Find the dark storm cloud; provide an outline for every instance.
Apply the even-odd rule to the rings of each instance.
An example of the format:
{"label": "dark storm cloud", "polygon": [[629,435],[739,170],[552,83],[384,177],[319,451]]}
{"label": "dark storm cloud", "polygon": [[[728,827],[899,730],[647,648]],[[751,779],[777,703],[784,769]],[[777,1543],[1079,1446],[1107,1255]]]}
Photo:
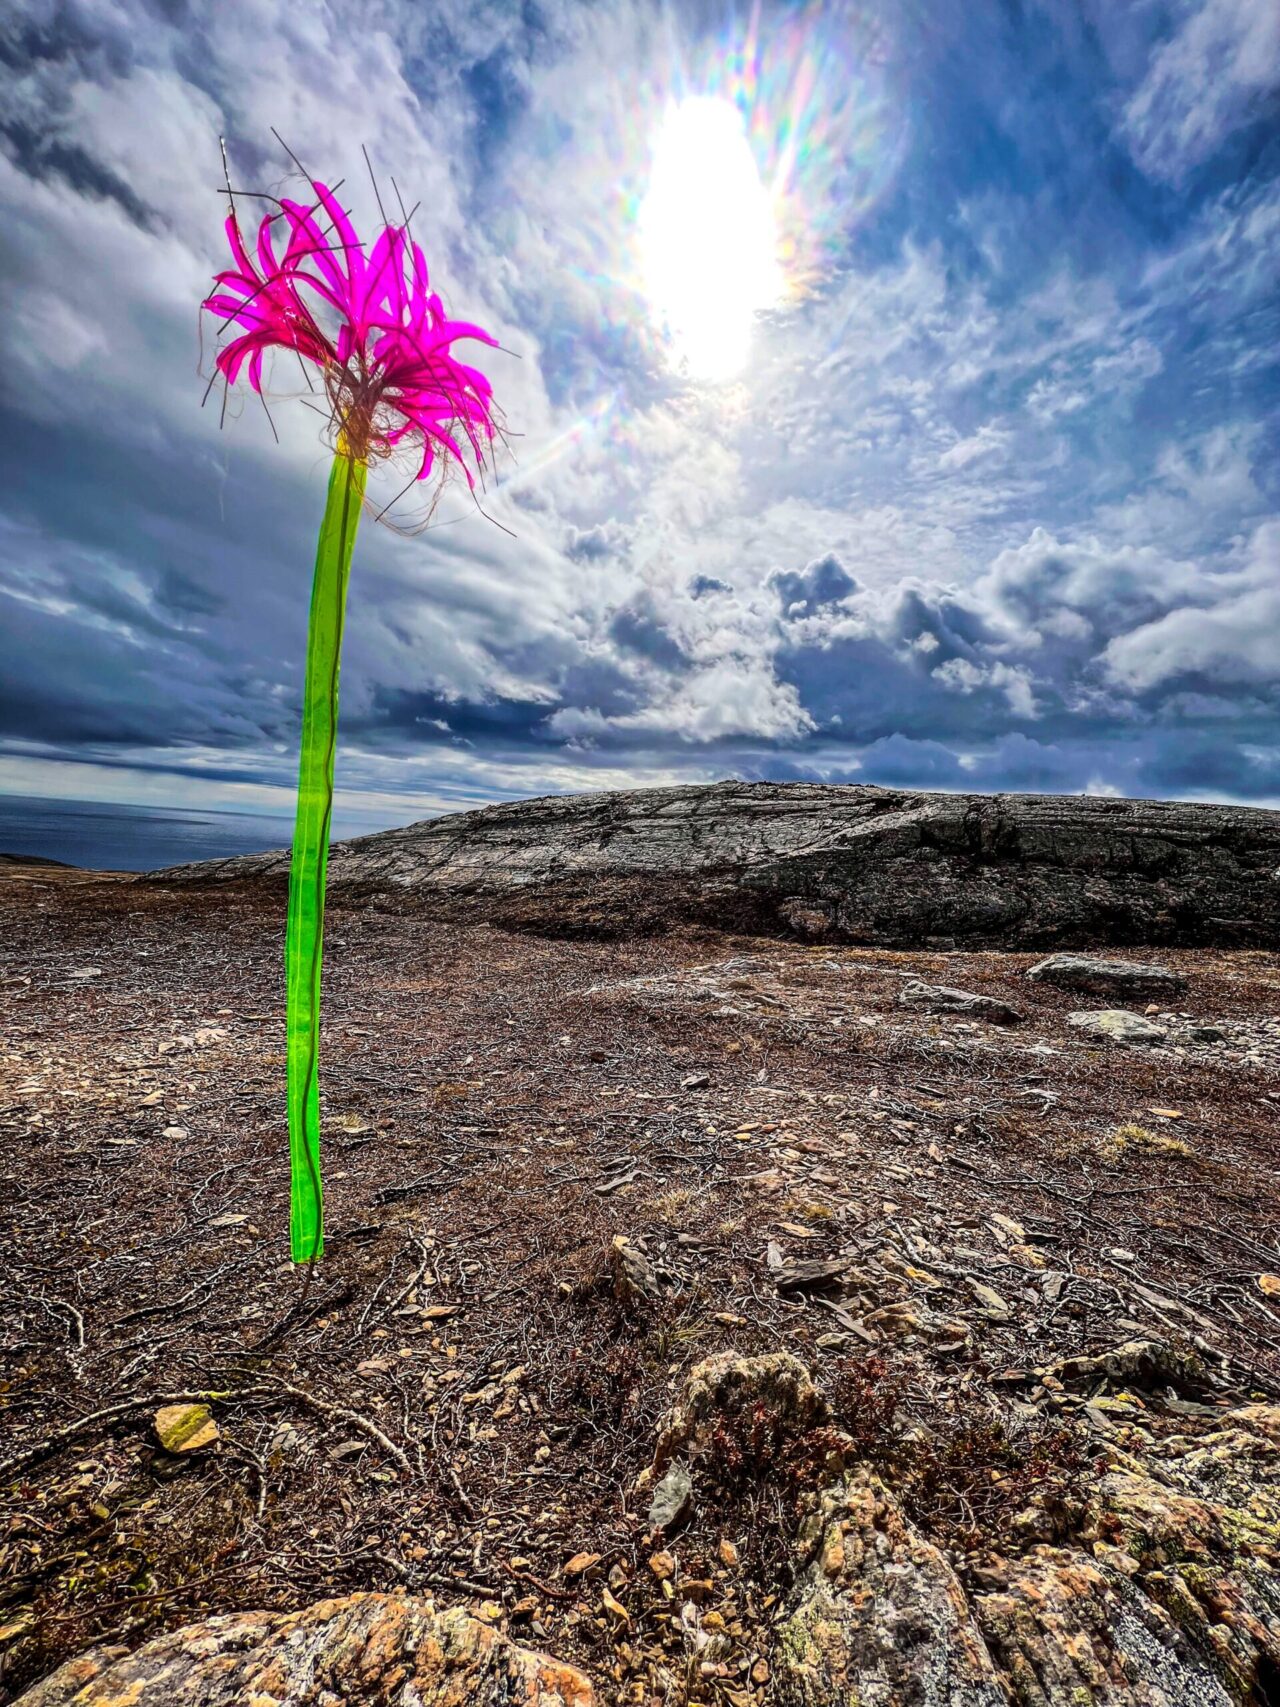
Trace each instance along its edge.
{"label": "dark storm cloud", "polygon": [[857,583],[835,554],[829,553],[807,565],[802,571],[779,570],[770,574],[769,583],[776,591],[783,611],[789,617],[811,616],[824,606],[838,603],[857,590]]}

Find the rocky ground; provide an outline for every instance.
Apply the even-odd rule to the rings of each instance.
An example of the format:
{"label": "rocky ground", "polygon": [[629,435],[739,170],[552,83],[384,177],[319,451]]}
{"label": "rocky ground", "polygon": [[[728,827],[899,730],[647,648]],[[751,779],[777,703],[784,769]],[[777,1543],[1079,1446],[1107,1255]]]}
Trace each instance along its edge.
{"label": "rocky ground", "polygon": [[1029,977],[1044,954],[816,946],[694,929],[606,943],[517,935],[340,897],[330,911],[324,1072],[329,1251],[310,1279],[287,1264],[280,900],[247,887],[172,888],[13,868],[0,879],[0,1130],[3,1140],[0,1698],[32,1702],[505,1702],[822,1707],[829,1703],[1280,1702],[1280,955],[1256,949],[1122,951],[1173,976],[1128,978],[1077,967]]}

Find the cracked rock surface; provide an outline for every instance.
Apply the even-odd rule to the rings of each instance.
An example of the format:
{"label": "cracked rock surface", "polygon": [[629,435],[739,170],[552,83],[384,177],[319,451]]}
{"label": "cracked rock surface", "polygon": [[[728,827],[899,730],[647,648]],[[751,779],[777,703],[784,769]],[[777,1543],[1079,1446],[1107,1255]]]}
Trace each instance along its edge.
{"label": "cracked rock surface", "polygon": [[[632,935],[682,921],[824,940],[903,946],[1102,947],[1126,944],[1272,945],[1280,936],[1280,814],[1261,808],[1058,796],[944,795],[863,786],[727,782],[503,803],[346,842],[333,848],[329,866],[330,893],[407,894],[437,915],[570,936]],[[167,882],[207,882],[287,875],[288,853],[280,851],[157,873]]]}

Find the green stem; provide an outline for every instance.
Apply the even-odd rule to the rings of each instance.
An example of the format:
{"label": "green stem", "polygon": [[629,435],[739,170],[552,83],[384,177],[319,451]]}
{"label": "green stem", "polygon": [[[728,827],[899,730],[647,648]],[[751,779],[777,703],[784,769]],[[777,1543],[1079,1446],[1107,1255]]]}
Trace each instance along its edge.
{"label": "green stem", "polygon": [[337,731],[339,668],[349,570],[367,476],[367,466],[339,452],[333,465],[317,552],[310,613],[295,829],[290,873],[286,953],[287,1005],[287,1094],[291,1168],[290,1243],[293,1262],[311,1262],[323,1253],[323,1213],[320,1162],[318,1073],[320,998],[324,909]]}

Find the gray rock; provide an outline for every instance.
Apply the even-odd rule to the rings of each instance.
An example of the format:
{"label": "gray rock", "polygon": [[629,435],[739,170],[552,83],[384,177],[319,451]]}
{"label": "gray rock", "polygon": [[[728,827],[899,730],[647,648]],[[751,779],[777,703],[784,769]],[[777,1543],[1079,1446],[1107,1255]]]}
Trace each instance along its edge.
{"label": "gray rock", "polygon": [[[948,795],[860,786],[726,782],[714,785],[555,797],[496,805],[337,845],[329,864],[330,891],[352,897],[408,894],[434,915],[568,935],[631,935],[689,921],[730,929],[899,946],[942,940],[964,946],[1089,949],[1132,943],[1272,946],[1280,937],[1280,814],[1256,808],[1067,796]],[[287,877],[288,853],[281,851],[153,873],[167,883]]]}
{"label": "gray rock", "polygon": [[1163,1042],[1167,1036],[1166,1029],[1146,1018],[1122,1009],[1074,1012],[1068,1016],[1068,1024],[1074,1028],[1120,1044],[1150,1046]]}
{"label": "gray rock", "polygon": [[1025,976],[1034,981],[1048,983],[1058,988],[1105,996],[1117,996],[1131,998],[1180,995],[1186,988],[1186,980],[1180,975],[1158,965],[1108,960],[1086,955],[1056,954],[1029,969]]}
{"label": "gray rock", "polygon": [[1052,1375],[1068,1387],[1089,1389],[1105,1382],[1119,1387],[1158,1391],[1172,1387],[1181,1392],[1200,1393],[1211,1388],[1207,1367],[1199,1356],[1190,1350],[1177,1348],[1165,1341],[1156,1339],[1133,1339],[1095,1356],[1080,1355],[1061,1359],[1036,1373]]}
{"label": "gray rock", "polygon": [[688,1471],[682,1463],[675,1462],[654,1488],[648,1515],[649,1530],[663,1532],[675,1528],[689,1512],[692,1502],[692,1482]]}
{"label": "gray rock", "polygon": [[1022,1015],[1007,1004],[996,998],[943,986],[930,985],[917,980],[905,985],[899,996],[899,1005],[932,1013],[953,1013],[999,1025],[1020,1024]]}

